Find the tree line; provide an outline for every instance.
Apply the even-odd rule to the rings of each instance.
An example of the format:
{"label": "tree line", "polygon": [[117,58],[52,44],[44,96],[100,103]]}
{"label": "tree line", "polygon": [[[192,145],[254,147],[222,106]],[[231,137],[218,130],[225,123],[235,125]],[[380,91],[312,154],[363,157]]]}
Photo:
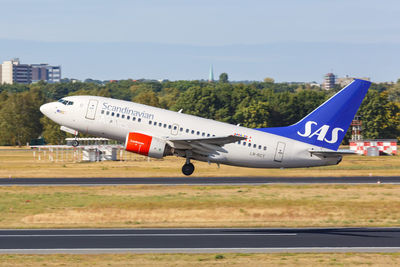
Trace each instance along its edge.
{"label": "tree line", "polygon": [[[0,85],[0,145],[24,145],[32,139],[41,136],[50,144],[63,144],[66,136],[55,123],[43,116],[39,110],[40,105],[70,95],[95,95],[127,100],[149,105],[177,111],[181,109],[185,113],[252,128],[286,126],[297,122],[338,91],[340,87],[330,91],[303,84],[275,83],[272,78],[267,78],[262,82],[240,83],[229,83],[226,75],[220,81],[211,83],[204,81],[168,81],[164,82],[123,80],[104,84],[90,81],[49,84],[42,82],[29,85]],[[361,117],[363,122],[363,138],[400,138],[400,80],[396,84],[385,83],[372,85],[358,113]],[[345,142],[351,137],[349,130]]]}

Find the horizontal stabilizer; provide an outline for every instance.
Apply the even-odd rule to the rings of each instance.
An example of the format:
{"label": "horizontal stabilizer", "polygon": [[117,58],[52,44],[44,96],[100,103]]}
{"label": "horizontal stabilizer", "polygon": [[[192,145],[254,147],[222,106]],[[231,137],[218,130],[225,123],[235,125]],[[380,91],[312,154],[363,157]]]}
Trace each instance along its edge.
{"label": "horizontal stabilizer", "polygon": [[308,150],[312,155],[323,156],[329,157],[345,155],[355,155],[358,154],[351,150],[339,150],[335,151],[329,150],[313,150],[312,149]]}

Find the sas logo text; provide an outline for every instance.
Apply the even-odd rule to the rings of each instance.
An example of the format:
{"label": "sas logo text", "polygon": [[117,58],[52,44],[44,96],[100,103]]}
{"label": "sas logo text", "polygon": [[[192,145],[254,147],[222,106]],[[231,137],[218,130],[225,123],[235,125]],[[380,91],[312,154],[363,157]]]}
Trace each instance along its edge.
{"label": "sas logo text", "polygon": [[339,132],[343,132],[345,131],[341,128],[333,128],[331,131],[331,137],[330,139],[326,138],[326,136],[331,127],[331,126],[328,125],[324,125],[320,127],[316,130],[313,129],[313,125],[318,125],[317,122],[312,121],[308,121],[307,123],[306,121],[304,132],[302,133],[299,131],[297,131],[297,134],[303,137],[305,137],[312,138],[316,136],[317,140],[326,142],[332,144],[336,143],[338,140],[338,134]]}

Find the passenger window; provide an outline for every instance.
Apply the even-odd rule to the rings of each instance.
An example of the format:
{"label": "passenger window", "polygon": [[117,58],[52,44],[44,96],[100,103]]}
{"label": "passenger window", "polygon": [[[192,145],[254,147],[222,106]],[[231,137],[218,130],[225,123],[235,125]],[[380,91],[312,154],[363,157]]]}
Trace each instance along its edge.
{"label": "passenger window", "polygon": [[175,127],[172,129],[176,130],[177,128],[177,126],[173,126]]}
{"label": "passenger window", "polygon": [[138,122],[141,122],[141,118],[138,118]]}
{"label": "passenger window", "polygon": [[241,143],[240,139],[238,142],[239,146]]}
{"label": "passenger window", "polygon": [[104,114],[104,110],[101,110],[101,114]]}
{"label": "passenger window", "polygon": [[259,144],[258,149],[261,149],[263,147],[260,145]]}
{"label": "passenger window", "polygon": [[149,124],[152,125],[152,121],[149,121]]}
{"label": "passenger window", "polygon": [[207,133],[207,137],[210,137],[210,135],[211,134]]}
{"label": "passenger window", "polygon": [[168,125],[168,129],[171,129],[173,127],[170,125]]}
{"label": "passenger window", "polygon": [[117,112],[116,117],[119,118],[120,116],[119,112],[118,114]]}
{"label": "passenger window", "polygon": [[108,111],[107,110],[106,115],[109,115],[111,113]]}
{"label": "passenger window", "polygon": [[127,116],[127,120],[130,120],[130,116]]}
{"label": "passenger window", "polygon": [[112,111],[111,116],[114,116],[116,114],[113,112]]}
{"label": "passenger window", "polygon": [[159,123],[159,127],[162,127],[162,123]]}
{"label": "passenger window", "polygon": [[243,142],[244,147],[246,144],[246,142]]}
{"label": "passenger window", "polygon": [[196,132],[193,130],[192,129],[191,134],[194,134]]}
{"label": "passenger window", "polygon": [[258,146],[255,144],[254,143],[253,148],[256,148]]}
{"label": "passenger window", "polygon": [[205,133],[203,131],[202,136],[205,136]]}
{"label": "passenger window", "polygon": [[212,136],[215,137],[214,133]]}
{"label": "passenger window", "polygon": [[199,133],[201,132],[197,131],[197,135],[201,134]]}
{"label": "passenger window", "polygon": [[157,126],[157,122],[153,122],[155,123],[152,125]]}
{"label": "passenger window", "polygon": [[267,147],[265,145],[263,149],[266,150],[267,150]]}
{"label": "passenger window", "polygon": [[136,117],[132,117],[132,120],[135,121],[136,119]]}
{"label": "passenger window", "polygon": [[167,125],[165,124],[163,126],[165,129]]}
{"label": "passenger window", "polygon": [[186,133],[189,133],[189,129],[186,129]]}
{"label": "passenger window", "polygon": [[122,113],[121,118],[124,119],[125,117],[124,113],[123,115]]}
{"label": "passenger window", "polygon": [[251,147],[251,143],[248,143],[248,147]]}
{"label": "passenger window", "polygon": [[182,126],[180,129],[180,132],[184,131],[183,130]]}

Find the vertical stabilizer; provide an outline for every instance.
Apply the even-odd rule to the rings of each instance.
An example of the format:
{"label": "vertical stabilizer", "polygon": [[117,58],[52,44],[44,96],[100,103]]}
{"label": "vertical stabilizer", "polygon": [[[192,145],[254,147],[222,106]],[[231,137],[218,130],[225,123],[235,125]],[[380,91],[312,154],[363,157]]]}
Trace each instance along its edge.
{"label": "vertical stabilizer", "polygon": [[355,79],[355,80],[317,108],[297,123],[288,127],[266,128],[259,128],[258,130],[297,140],[303,142],[322,147],[334,150],[337,150],[343,139],[368,90],[371,83],[365,80]]}

